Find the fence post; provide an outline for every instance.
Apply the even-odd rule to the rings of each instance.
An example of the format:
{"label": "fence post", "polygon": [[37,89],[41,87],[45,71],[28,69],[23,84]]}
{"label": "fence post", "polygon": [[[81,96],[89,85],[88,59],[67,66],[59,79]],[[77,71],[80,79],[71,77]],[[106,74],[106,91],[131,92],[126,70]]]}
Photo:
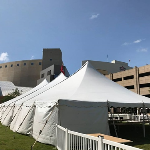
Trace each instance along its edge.
{"label": "fence post", "polygon": [[104,137],[103,136],[99,136],[98,139],[98,150],[104,150],[104,145],[103,141]]}
{"label": "fence post", "polygon": [[56,123],[56,148],[58,145],[58,125]]}
{"label": "fence post", "polygon": [[68,150],[68,129],[66,127],[65,136],[65,150]]}

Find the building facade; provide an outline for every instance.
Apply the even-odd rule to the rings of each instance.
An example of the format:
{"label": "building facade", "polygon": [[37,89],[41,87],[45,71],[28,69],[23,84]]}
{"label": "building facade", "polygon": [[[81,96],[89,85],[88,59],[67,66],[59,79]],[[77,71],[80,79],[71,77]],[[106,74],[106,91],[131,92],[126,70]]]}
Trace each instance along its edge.
{"label": "building facade", "polygon": [[36,60],[26,60],[10,62],[5,63],[1,64],[0,65],[0,81],[10,81],[15,84],[14,85],[18,86],[29,87],[33,87],[37,85],[37,81],[40,77],[40,72],[42,69],[42,59],[38,59]]}
{"label": "building facade", "polygon": [[69,73],[65,66],[63,66],[62,55],[62,54],[61,50],[57,48],[58,49],[43,49],[42,70],[40,72],[40,78],[37,80],[37,84],[39,84],[45,79],[49,82],[50,82],[57,77],[60,73],[61,67],[63,67],[64,72],[65,76],[69,77]]}
{"label": "building facade", "polygon": [[140,68],[136,67],[135,68],[124,71],[119,72],[107,75],[105,75],[106,77],[115,82],[136,93],[150,98],[150,90],[149,92],[150,88],[150,65],[145,65],[147,66],[138,67]]}
{"label": "building facade", "polygon": [[[60,69],[62,64],[62,53],[60,49],[58,48],[44,48],[43,51],[43,57],[42,59],[32,60],[26,60],[11,62],[0,64],[0,81],[11,81],[15,86],[30,87],[34,87],[38,84],[42,82],[45,78],[50,82],[51,81],[60,73]],[[44,77],[43,74],[43,73],[45,73]],[[67,76],[67,72],[66,70],[66,74]]]}

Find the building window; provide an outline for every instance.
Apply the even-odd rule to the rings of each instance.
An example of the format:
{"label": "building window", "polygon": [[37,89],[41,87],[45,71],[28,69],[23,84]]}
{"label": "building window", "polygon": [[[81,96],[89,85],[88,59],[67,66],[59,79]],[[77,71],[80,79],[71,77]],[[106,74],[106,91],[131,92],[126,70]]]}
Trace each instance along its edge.
{"label": "building window", "polygon": [[11,67],[13,67],[13,64],[11,64]]}
{"label": "building window", "polygon": [[125,86],[125,88],[130,89],[134,89],[134,85],[129,85],[131,86]]}
{"label": "building window", "polygon": [[141,88],[150,87],[150,83],[146,83],[142,84],[139,84],[140,89]]}
{"label": "building window", "polygon": [[44,78],[44,74],[45,73],[41,74],[41,78]]}
{"label": "building window", "polygon": [[52,61],[52,58],[50,58],[50,61]]}
{"label": "building window", "polygon": [[128,76],[124,77],[124,80],[134,79],[134,75],[130,75],[132,76]]}
{"label": "building window", "polygon": [[34,65],[34,63],[31,63],[31,65]]}
{"label": "building window", "polygon": [[24,66],[26,66],[26,63],[24,63]]}
{"label": "building window", "polygon": [[5,65],[5,68],[7,68],[7,65]]}
{"label": "building window", "polygon": [[139,77],[150,76],[150,72],[147,72],[139,74]]}
{"label": "building window", "polygon": [[51,75],[51,70],[47,72],[47,75]]}
{"label": "building window", "polygon": [[112,80],[115,82],[122,81],[122,78],[117,78]]}
{"label": "building window", "polygon": [[39,66],[40,65],[43,63],[39,62]]}
{"label": "building window", "polygon": [[1,69],[3,67],[1,66],[0,66]]}
{"label": "building window", "polygon": [[19,66],[19,64],[16,65]]}

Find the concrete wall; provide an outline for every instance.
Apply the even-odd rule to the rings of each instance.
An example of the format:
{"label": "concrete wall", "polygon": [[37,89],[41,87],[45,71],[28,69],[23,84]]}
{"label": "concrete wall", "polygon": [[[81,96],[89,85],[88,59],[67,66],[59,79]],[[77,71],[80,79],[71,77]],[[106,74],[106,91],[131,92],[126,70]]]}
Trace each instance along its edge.
{"label": "concrete wall", "polygon": [[56,65],[60,65],[61,67],[62,63],[62,53],[60,49],[58,48],[49,49],[49,48],[46,49],[45,47],[43,50],[43,57],[42,66],[42,70],[43,70],[54,64]]}
{"label": "concrete wall", "polygon": [[9,81],[13,82],[16,86],[33,87],[35,87],[37,85],[37,81],[40,77],[40,72],[42,69],[42,60],[40,59],[36,59],[38,60],[26,60],[11,62],[0,64],[0,81]]}
{"label": "concrete wall", "polygon": [[124,71],[111,74],[107,75],[104,75],[108,78],[119,84],[136,93],[142,95],[149,97],[150,97],[150,91],[149,93],[150,87],[150,65],[145,65],[147,66],[138,67],[140,68],[136,67],[135,68]]}
{"label": "concrete wall", "polygon": [[40,72],[40,78],[41,79],[37,80],[37,86],[39,84],[45,79],[49,82],[51,82],[54,78],[60,74],[60,70],[61,66],[57,65],[53,65],[45,69]]}

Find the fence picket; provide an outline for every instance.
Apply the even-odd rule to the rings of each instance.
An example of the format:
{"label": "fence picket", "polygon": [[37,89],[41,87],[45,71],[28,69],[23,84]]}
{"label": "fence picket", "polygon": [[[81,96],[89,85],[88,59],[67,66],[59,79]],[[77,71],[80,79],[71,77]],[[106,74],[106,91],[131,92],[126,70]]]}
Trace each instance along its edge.
{"label": "fence picket", "polygon": [[95,137],[80,133],[72,131],[69,130],[62,127],[58,125],[56,125],[56,130],[57,142],[57,146],[58,150],[143,150],[138,148],[137,148],[122,144],[107,140],[102,137]]}

